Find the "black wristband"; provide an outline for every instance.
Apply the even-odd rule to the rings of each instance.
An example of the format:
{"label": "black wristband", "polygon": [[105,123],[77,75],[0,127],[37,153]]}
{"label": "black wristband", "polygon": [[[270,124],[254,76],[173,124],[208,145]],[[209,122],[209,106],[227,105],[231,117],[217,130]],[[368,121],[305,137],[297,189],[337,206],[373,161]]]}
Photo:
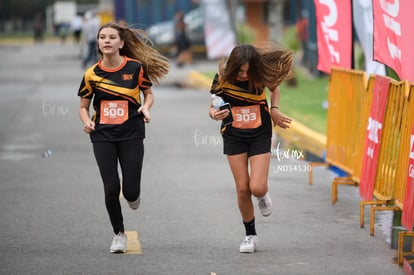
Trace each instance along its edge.
{"label": "black wristband", "polygon": [[277,106],[271,106],[271,109],[275,108],[278,109],[280,108]]}

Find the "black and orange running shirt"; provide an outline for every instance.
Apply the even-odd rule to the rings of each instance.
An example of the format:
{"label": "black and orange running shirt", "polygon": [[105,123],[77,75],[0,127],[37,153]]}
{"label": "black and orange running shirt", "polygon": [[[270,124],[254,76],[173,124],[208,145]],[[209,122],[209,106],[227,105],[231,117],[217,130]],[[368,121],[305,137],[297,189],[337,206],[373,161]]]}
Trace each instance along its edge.
{"label": "black and orange running shirt", "polygon": [[142,114],[138,114],[138,110],[141,105],[141,96],[140,91],[150,88],[152,84],[143,68],[142,64],[135,60],[124,56],[124,61],[122,65],[117,68],[109,69],[102,66],[100,61],[88,69],[85,73],[80,85],[78,96],[85,98],[93,99],[93,104],[94,112],[92,119],[95,123],[95,130],[90,135],[91,142],[108,141],[121,141],[145,137],[145,125]]}
{"label": "black and orange running shirt", "polygon": [[221,124],[221,132],[224,137],[232,139],[240,139],[244,140],[260,138],[268,138],[272,136],[272,127],[270,114],[266,98],[266,93],[264,87],[256,87],[251,90],[249,88],[249,80],[243,81],[238,80],[233,84],[226,84],[222,87],[219,87],[219,83],[218,74],[216,74],[211,87],[210,93],[215,94],[223,98],[226,103],[230,103],[232,109],[233,123],[228,125]]}

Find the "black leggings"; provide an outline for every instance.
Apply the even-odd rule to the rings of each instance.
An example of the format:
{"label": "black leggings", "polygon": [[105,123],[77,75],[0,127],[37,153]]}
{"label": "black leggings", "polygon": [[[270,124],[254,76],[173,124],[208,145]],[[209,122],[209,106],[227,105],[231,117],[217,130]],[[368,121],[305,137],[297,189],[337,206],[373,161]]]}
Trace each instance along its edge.
{"label": "black leggings", "polygon": [[93,147],[94,153],[100,172],[103,181],[106,207],[110,218],[114,233],[124,232],[124,228],[122,212],[119,198],[120,194],[120,181],[118,173],[118,159],[122,173],[122,189],[123,195],[126,200],[131,202],[137,200],[140,194],[141,173],[144,153],[143,139],[133,139],[133,140],[114,142],[97,142],[93,143]]}

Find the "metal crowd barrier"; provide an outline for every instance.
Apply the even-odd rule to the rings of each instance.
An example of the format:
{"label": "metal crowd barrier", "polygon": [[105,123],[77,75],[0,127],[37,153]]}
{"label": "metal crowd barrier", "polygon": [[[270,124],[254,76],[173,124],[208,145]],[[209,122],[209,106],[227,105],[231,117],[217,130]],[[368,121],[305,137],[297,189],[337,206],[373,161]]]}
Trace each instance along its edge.
{"label": "metal crowd barrier", "polygon": [[[330,76],[328,102],[327,138],[326,163],[310,163],[314,166],[318,165],[335,166],[346,172],[348,176],[335,178],[332,183],[332,203],[337,202],[337,186],[341,184],[358,186],[361,179],[365,144],[367,132],[368,121],[372,104],[375,76],[370,76],[367,82],[365,72],[333,68]],[[390,79],[389,89],[381,134],[381,141],[379,149],[378,162],[373,190],[373,201],[360,201],[360,226],[364,228],[364,206],[371,205],[370,226],[370,234],[374,236],[374,226],[375,212],[384,210],[399,211],[404,211],[405,192],[408,178],[408,164],[411,147],[410,141],[414,125],[414,83],[410,87],[407,81],[398,82]],[[399,265],[403,263],[403,256],[414,255],[414,235],[413,228],[407,228],[407,231],[399,232],[398,261]],[[411,236],[411,251],[403,251],[404,240]],[[412,264],[414,260],[405,260],[404,264]],[[309,173],[309,183],[312,184],[312,174]],[[406,211],[414,211],[414,209],[406,209]]]}
{"label": "metal crowd barrier", "polygon": [[355,119],[357,122],[358,128],[356,129],[355,142],[352,163],[352,173],[347,177],[338,177],[333,180],[332,185],[332,204],[336,203],[338,196],[338,185],[349,185],[358,186],[361,177],[364,148],[367,130],[368,121],[369,117],[372,100],[374,86],[375,76],[370,76],[366,90],[361,90],[359,96],[358,95],[360,105],[359,110]]}
{"label": "metal crowd barrier", "polygon": [[[410,209],[404,208],[404,199],[406,195],[405,193],[407,180],[408,180],[408,169],[409,171],[408,163],[409,155],[411,150],[410,146],[411,146],[410,142],[411,138],[412,128],[414,125],[414,84],[412,84],[411,87],[406,96],[407,108],[404,109],[403,118],[401,138],[402,140],[401,145],[401,159],[400,157],[397,165],[401,170],[400,177],[397,182],[397,188],[395,196],[395,203],[402,211],[414,211],[414,209]],[[414,259],[409,260],[405,260],[404,256],[414,256],[414,235],[413,228],[405,228],[408,230],[399,232],[398,241],[398,264],[402,265],[403,264],[409,268],[410,265],[414,263]],[[411,250],[404,253],[404,242],[407,237],[411,237]],[[411,202],[413,202],[414,198],[411,197]],[[414,215],[412,212],[411,215]]]}
{"label": "metal crowd barrier", "polygon": [[[368,121],[369,111],[366,107],[372,96],[367,88],[367,78],[365,72],[361,71],[338,68],[332,68],[329,82],[327,132],[327,138],[326,159],[324,163],[310,163],[311,166],[335,166],[349,174],[345,177],[337,177],[333,180],[332,191],[332,203],[334,204],[337,199],[337,185],[352,185],[357,186],[358,182],[353,179],[354,171],[359,169],[362,162],[363,144],[361,148],[361,140],[365,140],[366,130],[365,123],[360,119]],[[309,176],[309,184],[312,184],[312,175],[310,171]],[[368,88],[372,86],[373,80],[369,79]]]}
{"label": "metal crowd barrier", "polygon": [[[400,180],[402,174],[407,172],[401,170],[401,167],[397,167],[398,162],[405,161],[398,159],[402,156],[401,152],[407,148],[402,148],[401,144],[406,142],[402,140],[402,131],[403,113],[404,109],[408,109],[407,92],[409,87],[407,81],[399,82],[392,80],[390,82],[387,102],[382,129],[382,134],[378,158],[378,162],[373,193],[375,201],[361,201],[360,206],[360,214],[361,228],[364,227],[364,205],[371,205],[370,226],[370,235],[374,236],[374,220],[376,211],[397,211],[401,209],[395,203],[395,197],[398,180]],[[408,158],[404,159],[408,164]]]}

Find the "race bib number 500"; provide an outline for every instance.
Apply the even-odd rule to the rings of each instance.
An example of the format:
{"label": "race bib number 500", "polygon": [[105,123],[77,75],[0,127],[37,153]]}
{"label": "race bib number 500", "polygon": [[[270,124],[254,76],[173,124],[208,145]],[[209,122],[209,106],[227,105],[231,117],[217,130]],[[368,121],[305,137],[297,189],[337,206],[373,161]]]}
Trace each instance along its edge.
{"label": "race bib number 500", "polygon": [[102,100],[101,103],[100,123],[103,124],[121,124],[125,122],[128,118],[128,102],[125,100],[115,100],[111,101],[107,100]]}
{"label": "race bib number 500", "polygon": [[236,128],[245,129],[253,129],[258,127],[261,126],[261,122],[260,105],[251,105],[253,106],[232,107],[232,111],[234,119],[232,126]]}

